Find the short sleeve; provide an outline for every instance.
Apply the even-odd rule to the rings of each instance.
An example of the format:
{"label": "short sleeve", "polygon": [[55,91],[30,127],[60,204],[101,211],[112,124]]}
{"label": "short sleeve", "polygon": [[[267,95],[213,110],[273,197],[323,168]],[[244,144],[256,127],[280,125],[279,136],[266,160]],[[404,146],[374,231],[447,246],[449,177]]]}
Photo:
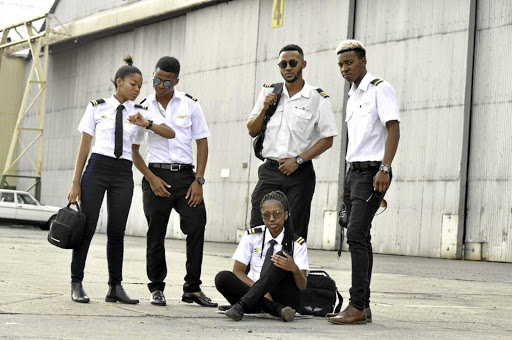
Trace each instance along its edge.
{"label": "short sleeve", "polygon": [[140,145],[142,145],[144,141],[145,133],[145,129],[143,128],[139,128],[141,129],[138,129],[133,141],[133,144]]}
{"label": "short sleeve", "polygon": [[330,100],[327,98],[320,103],[319,108],[319,115],[317,127],[318,133],[321,138],[324,138],[338,135],[338,132]]}
{"label": "short sleeve", "polygon": [[400,121],[399,109],[398,106],[397,97],[394,88],[389,83],[385,82],[377,86],[376,97],[376,103],[378,111],[380,122],[384,125],[389,121],[395,120]]}
{"label": "short sleeve", "polygon": [[204,116],[201,106],[197,102],[193,102],[192,105],[191,110],[192,128],[191,132],[192,138],[196,140],[206,138],[210,135],[205,117]]}
{"label": "short sleeve", "polygon": [[232,255],[232,259],[240,262],[246,265],[250,263],[252,252],[252,248],[250,242],[250,236],[246,233],[245,232],[233,256]]}
{"label": "short sleeve", "polygon": [[309,264],[307,254],[307,247],[306,243],[300,244],[295,242],[294,253],[293,257],[295,263],[300,270],[304,270],[309,273]]}
{"label": "short sleeve", "polygon": [[91,103],[89,103],[83,116],[78,127],[79,132],[84,132],[92,136],[96,135],[95,134],[95,130],[96,124],[94,120],[94,116],[93,107]]}
{"label": "short sleeve", "polygon": [[262,88],[258,96],[258,98],[253,108],[249,117],[249,121],[250,120],[259,114],[263,108],[264,101],[266,96],[266,93],[265,88]]}

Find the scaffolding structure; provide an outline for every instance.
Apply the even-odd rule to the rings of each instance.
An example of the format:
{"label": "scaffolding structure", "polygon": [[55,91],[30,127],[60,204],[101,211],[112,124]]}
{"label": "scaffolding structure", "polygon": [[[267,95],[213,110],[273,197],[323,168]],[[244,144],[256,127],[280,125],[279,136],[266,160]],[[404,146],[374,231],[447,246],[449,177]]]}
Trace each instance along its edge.
{"label": "scaffolding structure", "polygon": [[[2,175],[0,187],[11,187],[6,179],[21,177],[34,179],[35,183],[30,189],[35,186],[35,196],[40,200],[42,159],[43,153],[43,141],[45,110],[45,98],[47,75],[47,68],[50,39],[49,38],[50,28],[49,13],[5,28],[0,31],[1,38],[0,43],[0,67],[2,57],[28,49],[32,57],[32,62],[18,114],[13,134]],[[27,159],[32,167],[34,176],[17,176],[15,166],[22,158]],[[33,148],[37,148],[37,155],[34,159],[30,152]],[[28,117],[35,117],[35,125],[33,118],[30,122]]]}

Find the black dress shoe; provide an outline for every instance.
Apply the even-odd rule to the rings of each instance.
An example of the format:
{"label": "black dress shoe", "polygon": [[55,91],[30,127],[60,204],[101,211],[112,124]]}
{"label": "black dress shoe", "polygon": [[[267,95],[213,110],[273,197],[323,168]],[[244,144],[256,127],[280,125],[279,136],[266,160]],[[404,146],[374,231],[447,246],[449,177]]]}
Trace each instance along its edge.
{"label": "black dress shoe", "polygon": [[192,303],[194,302],[202,306],[207,307],[216,307],[219,305],[216,303],[211,301],[211,299],[206,296],[201,291],[199,296],[193,293],[188,292],[184,292],[182,296],[182,301],[188,303]]}
{"label": "black dress shoe", "polygon": [[227,304],[225,305],[220,305],[218,306],[218,310],[222,311],[226,311],[230,309],[232,306],[231,304]]}
{"label": "black dress shoe", "polygon": [[138,304],[139,300],[135,299],[131,299],[127,294],[121,284],[117,284],[119,285],[110,286],[109,284],[109,290],[106,296],[105,301],[108,302],[118,302],[128,304]]}
{"label": "black dress shoe", "polygon": [[84,290],[81,282],[77,283],[71,283],[71,297],[73,301],[80,303],[89,303],[90,301],[89,297],[87,295]]}
{"label": "black dress shoe", "polygon": [[224,314],[235,321],[239,321],[243,318],[244,314],[244,312],[242,304],[239,302],[238,302],[225,312],[226,313]]}
{"label": "black dress shoe", "polygon": [[150,300],[151,304],[159,306],[166,306],[166,299],[162,291],[158,290],[155,291],[151,293],[152,295]]}

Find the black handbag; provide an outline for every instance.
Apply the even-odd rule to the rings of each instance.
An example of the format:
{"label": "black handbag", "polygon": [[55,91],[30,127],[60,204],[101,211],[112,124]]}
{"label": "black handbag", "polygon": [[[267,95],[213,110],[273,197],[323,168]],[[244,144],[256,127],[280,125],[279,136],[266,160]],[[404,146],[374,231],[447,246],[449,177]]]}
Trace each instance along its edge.
{"label": "black handbag", "polygon": [[[320,270],[314,270],[309,272],[307,279],[307,287],[301,292],[302,302],[300,306],[297,310],[300,314],[305,315],[324,316],[328,313],[339,312],[343,303],[343,298],[337,289],[335,281],[324,271]],[[336,300],[338,297],[338,303],[336,306]]]}
{"label": "black handbag", "polygon": [[271,117],[275,112],[279,103],[283,89],[283,83],[276,83],[274,87],[273,93],[277,95],[277,100],[274,105],[270,105],[265,114],[260,133],[254,138],[253,143],[253,147],[256,157],[263,161],[264,157],[261,154],[263,147],[263,143],[265,135],[266,126]]}
{"label": "black handbag", "polygon": [[65,207],[59,210],[54,221],[52,221],[48,235],[48,240],[51,244],[64,249],[72,249],[77,248],[80,244],[85,226],[86,217],[82,212],[80,206],[77,201],[76,206],[78,210],[75,210],[70,207],[72,203],[68,203],[67,207]]}

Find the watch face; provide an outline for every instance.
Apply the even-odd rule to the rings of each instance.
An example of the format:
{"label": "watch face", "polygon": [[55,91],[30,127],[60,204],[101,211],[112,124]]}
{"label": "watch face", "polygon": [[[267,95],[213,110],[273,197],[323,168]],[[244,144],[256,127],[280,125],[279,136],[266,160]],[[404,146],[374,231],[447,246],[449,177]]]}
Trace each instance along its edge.
{"label": "watch face", "polygon": [[303,163],[304,161],[302,157],[298,156],[296,158],[297,165],[298,163],[299,165]]}
{"label": "watch face", "polygon": [[206,180],[202,177],[196,177],[196,181],[200,183],[202,185],[204,185],[205,181]]}
{"label": "watch face", "polygon": [[384,172],[389,173],[390,171],[390,167],[387,165],[384,164],[380,166],[380,170]]}

